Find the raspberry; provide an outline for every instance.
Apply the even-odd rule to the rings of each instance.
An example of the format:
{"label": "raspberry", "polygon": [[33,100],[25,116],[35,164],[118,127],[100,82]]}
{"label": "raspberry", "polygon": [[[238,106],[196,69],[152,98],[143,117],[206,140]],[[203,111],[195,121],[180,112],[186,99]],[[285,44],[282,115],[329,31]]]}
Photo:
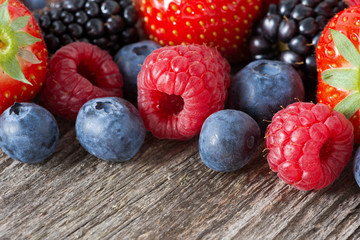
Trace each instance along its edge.
{"label": "raspberry", "polygon": [[168,46],[160,48],[152,52],[145,60],[141,70],[138,76],[138,107],[147,129],[151,131],[153,135],[159,138],[178,139],[187,139],[191,138],[199,133],[203,123],[208,116],[213,113],[224,108],[224,103],[227,97],[227,90],[230,84],[230,65],[215,48],[208,47],[204,45],[191,44],[187,45]]}
{"label": "raspberry", "polygon": [[270,167],[282,180],[300,190],[322,189],[331,184],[340,174],[352,155],[354,137],[352,123],[340,113],[323,104],[316,104],[310,103],[299,102],[288,105],[288,107],[276,113],[267,129],[265,137],[265,145],[268,150],[268,154],[267,159]]}
{"label": "raspberry", "polygon": [[82,105],[90,99],[104,97],[122,97],[122,90],[123,82],[122,77],[116,64],[108,53],[96,46],[89,43],[79,42],[75,42],[65,46],[58,50],[50,60],[49,71],[45,84],[40,95],[43,106],[50,110],[54,114],[67,119],[75,121],[78,112]]}

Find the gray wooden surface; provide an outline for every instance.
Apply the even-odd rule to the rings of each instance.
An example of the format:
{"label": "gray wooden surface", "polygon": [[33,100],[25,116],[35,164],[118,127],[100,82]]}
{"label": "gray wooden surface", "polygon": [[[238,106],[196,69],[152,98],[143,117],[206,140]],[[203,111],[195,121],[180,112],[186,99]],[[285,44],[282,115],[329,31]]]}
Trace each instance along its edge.
{"label": "gray wooden surface", "polygon": [[33,165],[23,164],[10,159],[0,151],[0,239],[189,239],[360,239],[359,209],[360,205],[359,188],[353,178],[350,162],[338,180],[331,186],[320,191],[305,192],[294,189],[285,184],[270,171],[263,155],[263,145],[261,144],[251,163],[243,169],[233,173],[218,173],[211,170],[202,163],[198,151],[198,138],[186,141],[159,140],[148,134],[146,140],[139,153],[129,162],[118,164],[111,164],[93,157],[84,150],[76,139],[73,124],[68,122],[60,122],[61,136],[55,153],[49,160],[42,164]]}

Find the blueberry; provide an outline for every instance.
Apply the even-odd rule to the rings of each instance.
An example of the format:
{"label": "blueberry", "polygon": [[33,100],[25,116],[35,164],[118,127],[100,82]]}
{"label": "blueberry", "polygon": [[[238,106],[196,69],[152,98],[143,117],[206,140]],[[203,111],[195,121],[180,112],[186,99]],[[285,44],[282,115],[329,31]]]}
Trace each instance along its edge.
{"label": "blueberry", "polygon": [[272,118],[274,113],[281,109],[281,107],[285,107],[294,101],[303,100],[304,96],[304,87],[301,78],[295,69],[289,64],[280,61],[270,60],[257,60],[248,64],[235,75],[229,89],[229,97],[228,102],[229,108],[240,110],[245,112],[254,118],[259,125],[263,133],[264,133],[269,122]]}
{"label": "blueberry", "polygon": [[359,187],[360,187],[360,148],[359,146],[355,153],[354,158],[353,167],[353,171],[355,179]]}
{"label": "blueberry", "polygon": [[146,130],[145,129],[144,124],[137,109],[129,102],[121,98],[113,97],[105,97],[93,99],[85,103],[81,108],[78,114],[75,125],[76,135],[81,145],[91,154],[101,159],[108,161],[122,162],[127,161],[134,157],[144,142]]}
{"label": "blueberry", "polygon": [[37,9],[41,9],[45,7],[47,3],[47,0],[23,0],[24,5],[30,10],[32,11]]}
{"label": "blueberry", "polygon": [[115,61],[117,62],[119,69],[123,77],[124,85],[123,89],[124,93],[124,98],[125,98],[134,103],[136,102],[137,98],[137,76],[141,69],[141,65],[142,65],[146,57],[153,51],[161,47],[161,46],[153,41],[149,40],[145,40],[135,43],[129,44],[121,48],[117,53],[115,57]]}
{"label": "blueberry", "polygon": [[37,163],[41,162],[50,156],[55,149],[59,136],[59,131],[57,123],[52,114],[44,108],[34,103],[16,103],[4,111],[0,118],[0,146],[5,153],[14,159],[26,163]]}
{"label": "blueberry", "polygon": [[216,171],[229,172],[238,170],[247,164],[250,160],[254,151],[256,148],[260,138],[260,129],[256,121],[244,112],[236,110],[226,109],[217,112],[209,116],[205,121],[200,132],[199,143],[199,150],[200,156],[205,165]]}

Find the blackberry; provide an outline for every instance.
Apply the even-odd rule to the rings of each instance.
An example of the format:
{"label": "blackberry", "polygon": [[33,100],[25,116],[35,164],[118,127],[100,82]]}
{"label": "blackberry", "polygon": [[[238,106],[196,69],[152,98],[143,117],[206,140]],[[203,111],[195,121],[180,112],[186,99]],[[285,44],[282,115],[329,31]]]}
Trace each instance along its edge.
{"label": "blackberry", "polygon": [[121,47],[127,44],[139,41],[139,33],[136,27],[138,20],[138,16],[133,2],[126,0],[70,0],[60,1],[54,0],[45,8],[33,13],[36,18],[42,31],[47,46],[50,53],[53,53],[61,47],[69,43],[76,41],[85,41],[96,45],[107,51],[114,56]]}
{"label": "blackberry", "polygon": [[281,0],[278,5],[274,4],[270,4],[266,13],[262,19],[255,24],[254,29],[255,33],[250,42],[250,50],[253,60],[265,59],[280,60],[290,64],[297,69],[304,82],[305,88],[310,89],[316,88],[317,82],[316,83],[317,76],[315,55],[315,51],[317,43],[322,31],[330,19],[337,13],[347,7],[343,1],[327,0]]}

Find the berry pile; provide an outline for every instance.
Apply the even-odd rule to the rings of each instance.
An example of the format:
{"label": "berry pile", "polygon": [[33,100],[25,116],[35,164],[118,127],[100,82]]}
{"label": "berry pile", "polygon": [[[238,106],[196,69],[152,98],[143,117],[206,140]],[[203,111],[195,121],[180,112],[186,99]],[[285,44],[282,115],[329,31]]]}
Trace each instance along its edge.
{"label": "berry pile", "polygon": [[256,32],[250,41],[250,50],[253,59],[278,59],[294,66],[301,74],[304,81],[310,81],[310,85],[316,85],[316,69],[315,50],[322,31],[330,19],[337,13],[345,8],[345,4],[343,1],[333,0],[281,0],[278,5],[272,4],[269,7],[264,17],[255,25],[254,30]]}
{"label": "berry pile", "polygon": [[139,35],[135,27],[138,20],[138,14],[131,0],[64,0],[66,1],[57,2],[50,4],[49,8],[41,11],[35,15],[43,32],[44,38],[50,53],[53,53],[61,47],[75,41],[85,41],[96,45],[114,55],[123,45],[138,41]]}
{"label": "berry pile", "polygon": [[[0,146],[11,158],[28,163],[42,162],[52,154],[57,144],[59,131],[56,121],[52,114],[74,121],[77,140],[93,156],[107,161],[124,162],[134,158],[141,148],[148,130],[157,138],[187,140],[199,134],[199,155],[204,164],[215,171],[234,172],[249,163],[264,136],[269,167],[285,182],[301,190],[322,189],[335,181],[351,157],[354,141],[360,143],[360,61],[358,29],[360,22],[360,0],[348,0],[349,8],[345,9],[345,2],[334,0],[269,0],[179,1],[141,0],[134,2],[130,0],[76,0],[54,1],[47,7],[36,12],[36,20],[26,8],[15,0],[1,0],[0,20],[3,25],[0,35],[0,66],[3,71],[0,75],[0,110],[8,109],[0,115]],[[319,81],[317,94],[318,104],[303,102],[308,91],[303,81],[318,76]],[[356,179],[360,184],[360,149],[355,155],[353,170]],[[23,102],[30,100],[40,90],[39,99],[42,106]],[[136,23],[142,21],[146,36],[140,38]],[[241,60],[246,61],[239,70],[234,64]],[[25,2],[36,10],[37,5],[28,0]],[[48,50],[53,54],[47,66]],[[306,82],[316,89],[316,81]],[[264,17],[253,27],[259,16]],[[250,48],[252,60],[246,54]],[[248,39],[252,35],[249,49]],[[268,6],[267,13],[262,11]],[[37,21],[41,27],[43,39]]]}

